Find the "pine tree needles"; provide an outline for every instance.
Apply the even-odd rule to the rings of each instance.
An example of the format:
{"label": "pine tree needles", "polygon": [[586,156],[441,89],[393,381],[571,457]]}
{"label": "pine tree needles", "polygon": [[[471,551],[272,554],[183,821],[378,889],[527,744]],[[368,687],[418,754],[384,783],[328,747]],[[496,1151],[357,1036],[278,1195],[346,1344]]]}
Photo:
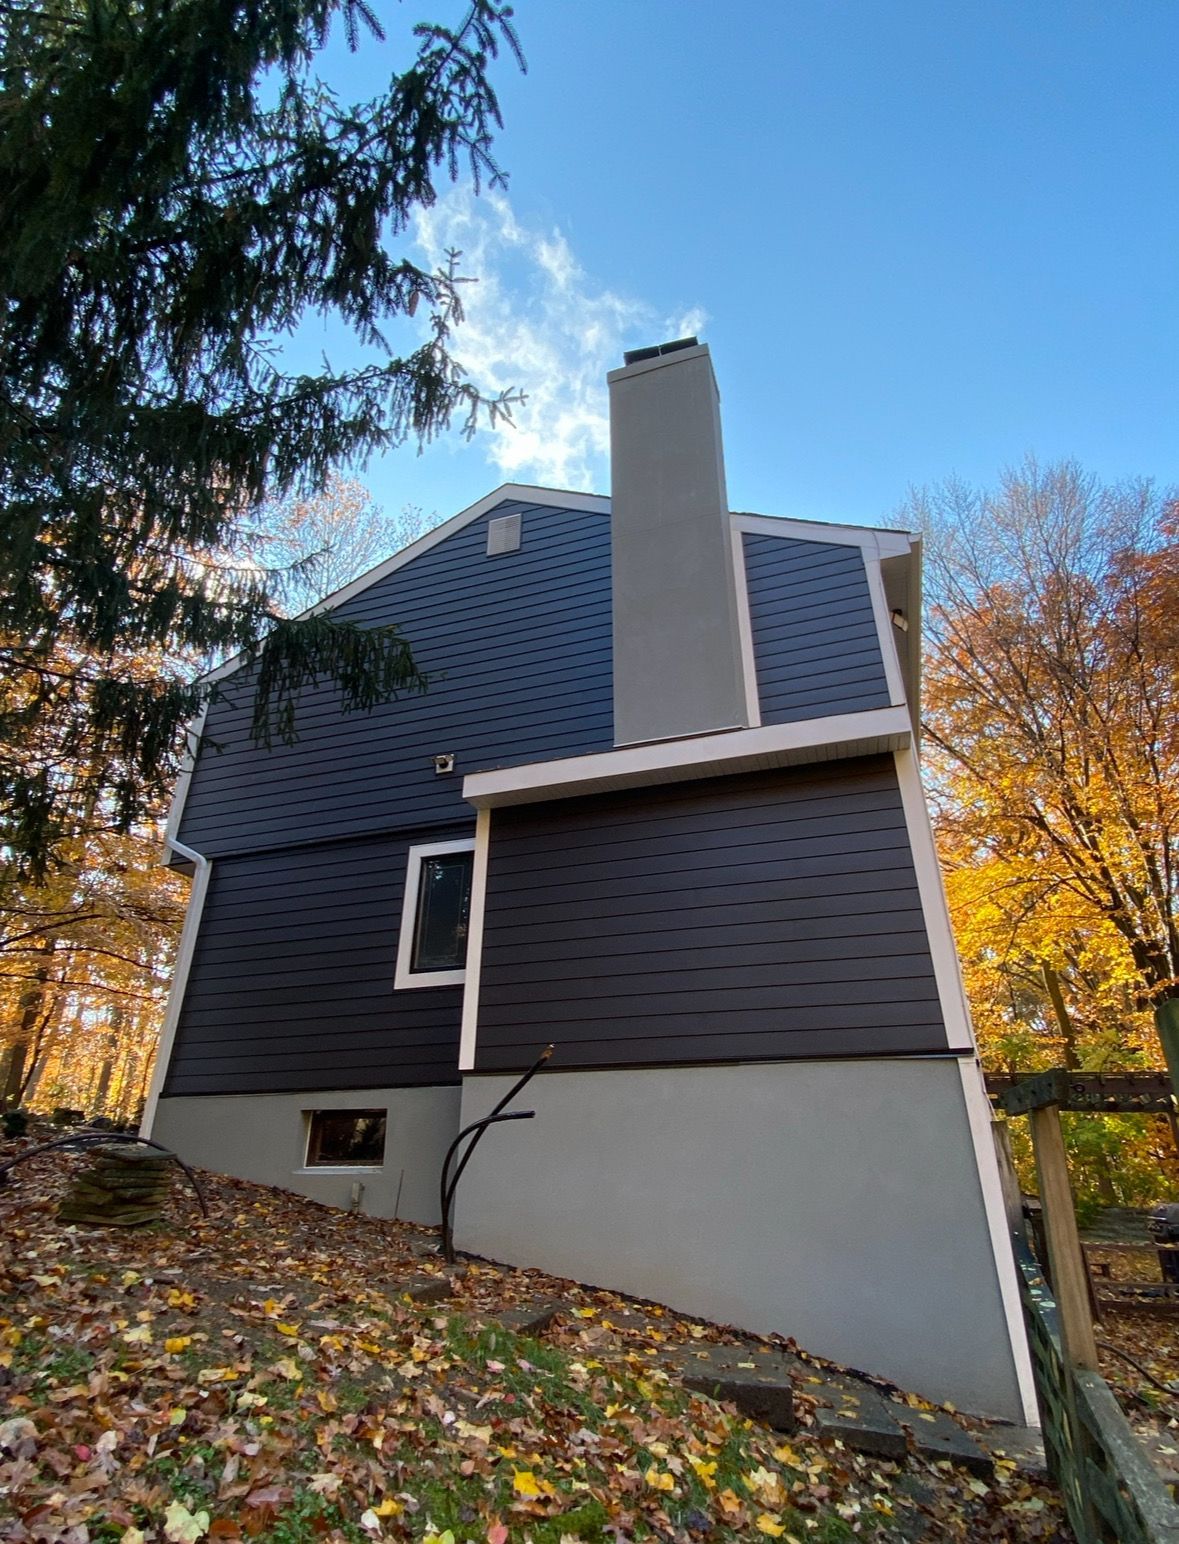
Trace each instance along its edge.
{"label": "pine tree needles", "polygon": [[[508,7],[499,0],[475,0],[460,28],[418,25],[409,59],[375,100],[346,105],[313,75],[314,58],[338,16],[351,39],[381,26],[364,0],[177,0],[5,0],[0,5],[0,281],[5,309],[0,348],[0,436],[4,521],[0,558],[0,843],[21,863],[42,872],[57,841],[91,825],[128,829],[171,776],[174,749],[200,694],[188,683],[194,662],[259,646],[256,733],[289,733],[299,684],[326,674],[338,678],[347,706],[363,708],[420,683],[407,643],[393,628],[365,633],[323,617],[279,624],[266,573],[249,561],[250,511],[265,499],[318,490],[335,464],[446,429],[457,413],[470,431],[480,413],[504,414],[510,398],[482,399],[448,352],[461,309],[457,254],[446,270],[428,273],[391,249],[418,207],[433,203],[438,174],[499,181],[491,140],[500,115],[488,72],[502,46],[520,57]],[[289,374],[276,347],[309,313],[342,320],[373,356],[362,369]],[[426,341],[398,356],[385,335],[390,323],[423,307],[429,318]]]}

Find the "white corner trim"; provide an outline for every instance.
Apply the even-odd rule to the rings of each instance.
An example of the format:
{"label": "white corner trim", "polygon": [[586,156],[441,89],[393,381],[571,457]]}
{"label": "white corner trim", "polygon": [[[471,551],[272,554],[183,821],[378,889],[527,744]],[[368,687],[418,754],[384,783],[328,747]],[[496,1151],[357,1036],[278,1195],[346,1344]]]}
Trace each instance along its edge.
{"label": "white corner trim", "polygon": [[753,637],[743,533],[736,525],[731,524],[732,554],[741,663],[749,727],[758,727],[762,724],[756,660]]}
{"label": "white corner trim", "polygon": [[[505,483],[470,506],[442,523],[400,551],[297,615],[297,621],[334,609],[424,554],[445,540],[505,502],[514,501],[558,509],[610,515],[610,500],[607,496],[548,489],[539,486]],[[239,653],[201,677],[202,681],[213,683],[233,674],[246,663],[246,654]]]}
{"label": "white corner trim", "polygon": [[915,538],[910,532],[871,527],[864,527],[735,512],[731,517],[735,528],[748,533],[798,540],[860,546],[867,556],[886,557],[908,555]]}
{"label": "white corner trim", "polygon": [[194,864],[195,872],[184,919],[150,1087],[140,1128],[140,1135],[151,1138],[159,1101],[170,1061],[212,870],[212,861],[204,856],[172,839],[169,847]]}
{"label": "white corner trim", "polygon": [[1039,1422],[1015,1262],[1007,1232],[1006,1213],[990,1124],[990,1114],[975,1050],[975,1041],[946,896],[916,755],[911,745],[893,753],[937,987],[949,1046],[959,1052],[959,1069],[979,1185],[1025,1421],[1037,1427]]}
{"label": "white corner trim", "polygon": [[907,696],[896,641],[897,630],[891,619],[879,557],[865,552],[864,559],[869,591],[890,703],[894,705],[907,705]]}
{"label": "white corner trim", "polygon": [[992,1116],[978,1059],[962,1057],[958,1063],[964,1100],[997,1276],[1001,1301],[1010,1341],[1024,1421],[1029,1427],[1038,1428],[1041,1423],[1035,1390],[1033,1369],[1021,1302],[1017,1270],[1007,1224],[1007,1217],[991,1125]]}
{"label": "white corner trim", "polygon": [[208,713],[209,703],[206,698],[197,717],[185,727],[185,747],[164,831],[162,861],[166,865],[171,862],[194,772]]}
{"label": "white corner trim", "polygon": [[[395,989],[419,989],[463,984],[466,978],[466,968],[416,972],[412,970],[412,962],[418,910],[422,864],[425,858],[451,853],[473,851],[475,843],[473,837],[411,846],[408,851],[406,877],[402,908],[394,985]],[[468,923],[468,949],[470,945],[471,929]]]}
{"label": "white corner trim", "polygon": [[491,809],[481,808],[477,812],[466,971],[463,1000],[458,1065],[461,1072],[472,1071],[475,1065],[482,948],[490,842]]}
{"label": "white corner trim", "polygon": [[627,787],[743,772],[893,750],[911,743],[911,726],[906,708],[890,707],[632,746],[573,758],[539,762],[467,775],[463,784],[463,797],[478,808],[576,796]]}
{"label": "white corner trim", "polygon": [[939,997],[950,1049],[960,1052],[977,1050],[939,861],[917,759],[910,745],[894,753],[899,786]]}

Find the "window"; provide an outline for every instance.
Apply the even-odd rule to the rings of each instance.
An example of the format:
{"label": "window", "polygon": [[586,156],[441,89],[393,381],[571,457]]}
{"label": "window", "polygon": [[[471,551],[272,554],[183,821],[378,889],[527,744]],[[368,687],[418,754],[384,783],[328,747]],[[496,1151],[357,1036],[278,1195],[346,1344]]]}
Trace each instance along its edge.
{"label": "window", "polygon": [[470,918],[474,841],[469,839],[413,847],[409,850],[395,983],[397,988],[462,984],[464,979]]}
{"label": "window", "polygon": [[306,1161],[306,1167],[378,1166],[383,1162],[386,1130],[386,1111],[381,1109],[325,1110],[310,1112]]}

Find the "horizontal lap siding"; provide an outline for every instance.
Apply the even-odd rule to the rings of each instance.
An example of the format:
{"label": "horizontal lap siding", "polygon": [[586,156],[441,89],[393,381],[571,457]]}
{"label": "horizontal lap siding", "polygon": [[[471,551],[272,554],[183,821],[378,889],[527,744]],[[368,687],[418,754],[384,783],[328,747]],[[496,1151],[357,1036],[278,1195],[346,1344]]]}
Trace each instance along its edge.
{"label": "horizontal lap siding", "polygon": [[215,861],[165,1089],[167,1095],[292,1091],[458,1083],[457,1056],[462,987],[393,990],[393,980],[409,841],[379,839]]}
{"label": "horizontal lap siding", "polygon": [[493,811],[482,955],[476,1067],[487,1071],[520,1068],[550,1039],[558,1045],[553,1068],[939,1052],[947,1045],[893,761],[877,756],[818,769],[777,772]]}
{"label": "horizontal lap siding", "polygon": [[[226,699],[213,705],[208,716],[206,747],[190,785],[179,838],[209,856],[472,819],[461,793],[462,776],[471,771],[608,749],[612,744],[612,699],[609,521],[605,515],[507,502],[336,609],[335,616],[365,625],[398,624],[409,639],[418,665],[431,677],[429,689],[365,713],[343,714],[335,688],[326,684],[303,692],[296,711],[297,743],[262,749],[250,743],[251,672],[230,678]],[[521,550],[487,558],[487,519],[515,510],[523,512]],[[456,755],[455,774],[437,777],[432,760],[438,752]]]}
{"label": "horizontal lap siding", "polygon": [[889,697],[861,547],[745,533],[743,541],[762,722],[778,723],[887,706]]}

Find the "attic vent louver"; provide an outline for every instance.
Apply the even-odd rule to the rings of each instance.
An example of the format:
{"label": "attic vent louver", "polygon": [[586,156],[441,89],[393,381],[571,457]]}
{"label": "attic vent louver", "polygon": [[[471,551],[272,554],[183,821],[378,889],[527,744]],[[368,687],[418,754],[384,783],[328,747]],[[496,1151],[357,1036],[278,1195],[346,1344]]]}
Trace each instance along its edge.
{"label": "attic vent louver", "polygon": [[624,364],[628,365],[669,354],[687,348],[698,346],[698,338],[692,336],[656,345],[624,352]]}
{"label": "attic vent louver", "polygon": [[487,556],[500,555],[518,550],[521,545],[522,515],[518,513],[495,518],[489,521],[487,528]]}

